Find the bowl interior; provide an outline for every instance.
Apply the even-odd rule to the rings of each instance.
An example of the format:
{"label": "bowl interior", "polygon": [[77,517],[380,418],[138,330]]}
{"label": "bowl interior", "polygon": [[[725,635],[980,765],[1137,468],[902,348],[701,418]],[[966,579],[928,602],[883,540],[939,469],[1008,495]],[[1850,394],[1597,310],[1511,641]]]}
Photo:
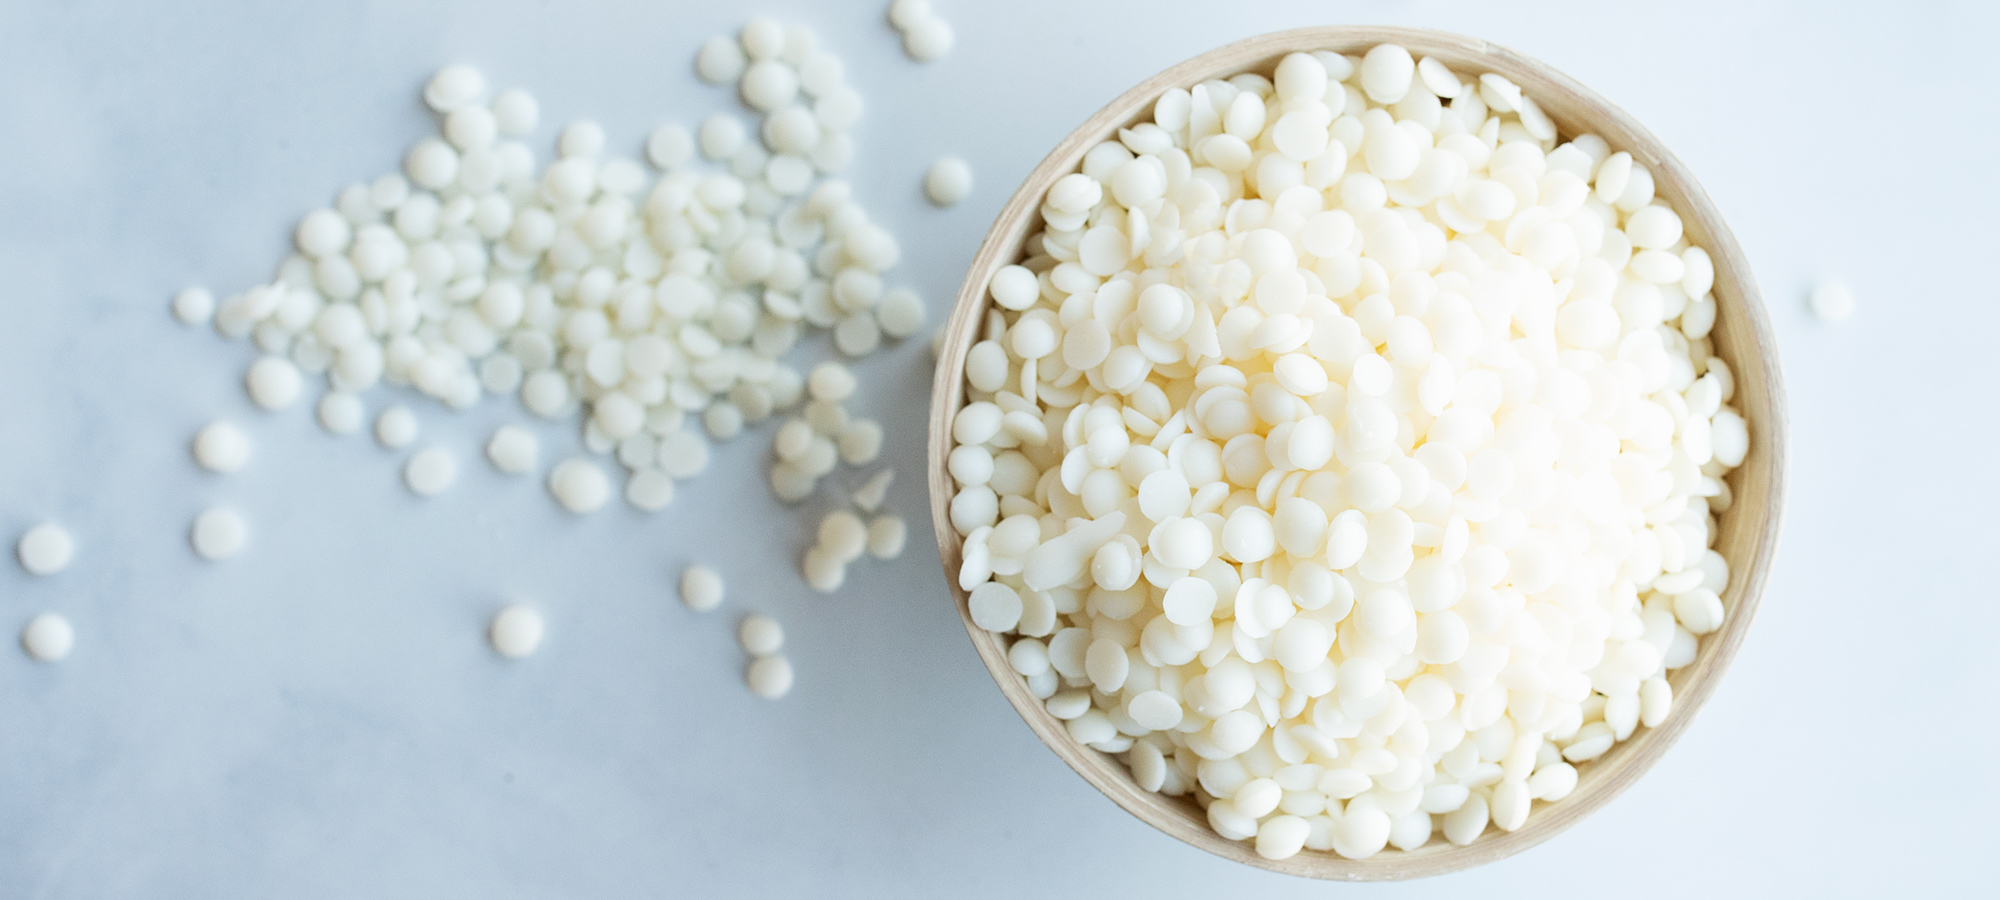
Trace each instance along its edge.
{"label": "bowl interior", "polygon": [[[1046,744],[1085,779],[1132,814],[1182,841],[1239,862],[1289,874],[1344,880],[1391,880],[1445,873],[1504,858],[1548,839],[1606,803],[1647,770],[1689,725],[1739,648],[1754,615],[1778,536],[1783,479],[1785,419],[1774,340],[1757,288],[1740,248],[1703,189],[1659,141],[1623,111],[1547,65],[1478,39],[1421,29],[1339,26],[1277,32],[1230,44],[1172,67],[1120,96],[1072,133],[1032,172],[1000,213],[969,269],[947,328],[933,393],[928,476],[936,531],[948,583],[976,650],[1015,709]],[[1579,766],[1580,781],[1572,796],[1553,804],[1538,804],[1525,826],[1509,834],[1494,828],[1470,846],[1457,847],[1437,836],[1416,851],[1387,850],[1367,860],[1353,860],[1310,850],[1278,862],[1259,857],[1248,844],[1216,836],[1194,801],[1142,791],[1117,759],[1076,743],[1007,664],[1003,640],[973,624],[957,579],[961,540],[949,522],[948,503],[954,489],[945,468],[951,416],[964,402],[963,361],[987,309],[986,283],[998,268],[1021,260],[1024,240],[1041,228],[1040,201],[1055,180],[1077,169],[1087,150],[1124,127],[1151,119],[1152,101],[1167,90],[1248,71],[1269,75],[1287,53],[1317,50],[1358,53],[1382,42],[1399,43],[1418,57],[1435,56],[1464,78],[1490,72],[1509,78],[1538,102],[1566,138],[1594,132],[1654,173],[1657,193],[1681,214],[1689,241],[1708,250],[1714,260],[1717,319],[1711,341],[1736,378],[1734,402],[1750,425],[1751,453],[1728,477],[1735,502],[1720,516],[1714,547],[1730,564],[1730,581],[1722,597],[1728,615],[1723,628],[1702,638],[1695,661],[1670,675],[1676,704],[1659,728],[1642,728],[1598,759]]]}

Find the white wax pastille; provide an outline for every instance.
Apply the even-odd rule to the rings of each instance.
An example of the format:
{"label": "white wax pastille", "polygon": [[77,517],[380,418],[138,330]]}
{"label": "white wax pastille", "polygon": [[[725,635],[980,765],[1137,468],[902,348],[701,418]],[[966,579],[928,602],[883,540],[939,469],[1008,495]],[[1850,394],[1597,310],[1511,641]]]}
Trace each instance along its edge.
{"label": "white wax pastille", "polygon": [[689,609],[699,612],[712,610],[719,606],[724,598],[725,586],[720,574],[707,566],[693,565],[684,570],[680,583],[680,593],[682,601]]}
{"label": "white wax pastille", "polygon": [[960,158],[947,156],[937,160],[924,178],[924,187],[927,198],[937,207],[950,207],[964,199],[972,190],[973,178],[969,165]]}
{"label": "white wax pastille", "polygon": [[247,542],[248,534],[246,525],[239,513],[225,508],[213,508],[199,515],[192,525],[190,537],[193,547],[200,556],[211,561],[226,559],[239,553]]}
{"label": "white wax pastille", "polygon": [[739,643],[745,651],[753,656],[768,656],[778,652],[782,648],[784,641],[784,633],[782,627],[775,619],[759,614],[752,614],[744,619],[739,626],[738,635]]}
{"label": "white wax pastille", "polygon": [[303,378],[299,370],[290,360],[279,357],[264,357],[252,365],[245,375],[246,388],[252,399],[258,406],[271,411],[283,410],[297,400],[303,385]]}
{"label": "white wax pastille", "polygon": [[207,322],[213,317],[216,301],[213,293],[205,288],[195,286],[186,288],[174,296],[171,306],[174,316],[183,323],[191,325]]}
{"label": "white wax pastille", "polygon": [[551,472],[548,482],[549,491],[566,510],[578,514],[586,514],[600,510],[609,498],[610,490],[609,481],[603,470],[587,459],[572,458],[559,463]]}
{"label": "white wax pastille", "polygon": [[531,655],[538,647],[544,636],[545,626],[541,615],[533,608],[520,604],[513,604],[502,609],[493,619],[488,630],[489,639],[496,651],[506,658],[519,659]]}
{"label": "white wax pastille", "polygon": [[414,414],[410,409],[399,404],[387,408],[378,416],[375,428],[376,439],[384,448],[398,449],[408,446],[418,435],[418,423]]}
{"label": "white wax pastille", "polygon": [[54,523],[43,523],[30,528],[20,539],[17,546],[17,556],[23,568],[31,574],[39,576],[52,575],[66,568],[74,556],[74,540],[66,529]]}
{"label": "white wax pastille", "polygon": [[914,61],[927,62],[938,60],[947,54],[954,44],[954,30],[943,20],[933,15],[920,18],[912,22],[903,32],[905,53]]}
{"label": "white wax pastille", "polygon": [[427,497],[439,494],[454,482],[457,472],[456,461],[449,451],[440,447],[431,447],[420,451],[412,456],[406,464],[403,477],[408,488],[417,495]]}
{"label": "white wax pastille", "polygon": [[239,427],[227,421],[219,420],[206,425],[197,435],[193,447],[193,454],[199,465],[211,471],[219,473],[232,473],[242,468],[250,456],[251,449],[248,437]]}
{"label": "white wax pastille", "polygon": [[45,662],[57,662],[67,658],[74,644],[73,628],[66,618],[57,613],[42,613],[31,620],[23,630],[20,638],[23,649],[35,660]]}
{"label": "white wax pastille", "polygon": [[329,392],[322,397],[317,409],[318,421],[329,434],[342,435],[354,433],[360,429],[365,417],[365,409],[359,397],[347,392]]}
{"label": "white wax pastille", "polygon": [[539,456],[539,441],[533,433],[524,428],[514,425],[503,425],[496,429],[487,446],[487,456],[497,470],[511,474],[526,473],[536,467]]}
{"label": "white wax pastille", "polygon": [[1839,280],[1828,279],[1814,286],[1808,298],[1809,309],[1818,318],[1825,322],[1836,323],[1851,317],[1856,307],[1856,299],[1850,288]]}
{"label": "white wax pastille", "polygon": [[746,670],[746,681],[753,692],[767,699],[777,700],[788,694],[794,684],[794,671],[786,656],[780,655],[769,655],[755,658]]}

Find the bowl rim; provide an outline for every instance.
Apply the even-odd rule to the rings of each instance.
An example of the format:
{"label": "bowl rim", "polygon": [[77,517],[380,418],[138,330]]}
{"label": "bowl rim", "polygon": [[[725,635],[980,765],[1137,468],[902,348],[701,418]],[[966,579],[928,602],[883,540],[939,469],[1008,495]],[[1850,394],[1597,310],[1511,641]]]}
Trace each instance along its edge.
{"label": "bowl rim", "polygon": [[[1284,874],[1351,881],[1399,880],[1459,871],[1513,855],[1550,839],[1615,798],[1655,764],[1691,724],[1745,639],[1763,593],[1781,529],[1787,455],[1784,393],[1775,337],[1746,257],[1712,201],[1679,159],[1631,115],[1568,76],[1532,58],[1484,40],[1445,31],[1387,26],[1318,26],[1267,33],[1226,44],[1170,67],[1117,96],[1066,136],[1026,177],[996,217],[969,266],[944,333],[933,384],[926,477],[944,576],[972,645],[1008,701],[1039,738],[1081,777],[1129,813],[1171,837],[1227,859]],[[985,286],[993,271],[1020,258],[1022,245],[1040,226],[1039,202],[1055,179],[1076,170],[1085,151],[1123,126],[1149,119],[1153,100],[1165,91],[1240,72],[1269,70],[1285,53],[1316,50],[1361,51],[1380,43],[1397,43],[1419,56],[1435,55],[1459,72],[1498,73],[1518,85],[1560,125],[1588,112],[1589,130],[1629,153],[1654,174],[1657,192],[1681,214],[1692,244],[1705,248],[1714,260],[1717,319],[1711,343],[1735,376],[1735,400],[1749,424],[1752,451],[1729,476],[1735,502],[1719,519],[1710,547],[1729,546],[1730,581],[1722,596],[1729,615],[1722,629],[1703,637],[1695,661],[1673,673],[1675,708],[1658,727],[1641,728],[1581,769],[1580,785],[1568,799],[1537,807],[1526,825],[1510,833],[1494,828],[1464,848],[1436,839],[1412,852],[1389,849],[1360,861],[1310,849],[1285,860],[1264,860],[1245,842],[1226,840],[1209,829],[1192,800],[1141,791],[1117,759],[1074,742],[1010,668],[1000,637],[974,625],[957,578],[961,544],[947,512],[953,486],[944,464],[950,449],[949,420],[964,403],[963,356],[987,305]]]}

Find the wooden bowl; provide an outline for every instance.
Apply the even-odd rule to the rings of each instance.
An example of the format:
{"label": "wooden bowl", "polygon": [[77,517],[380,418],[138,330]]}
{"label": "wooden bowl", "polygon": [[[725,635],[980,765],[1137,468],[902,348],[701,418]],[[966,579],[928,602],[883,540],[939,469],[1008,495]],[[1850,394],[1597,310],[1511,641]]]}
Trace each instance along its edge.
{"label": "wooden bowl", "polygon": [[[950,319],[937,366],[929,433],[928,477],[936,533],[950,590],[977,652],[1014,708],[1052,750],[1095,787],[1139,819],[1189,844],[1237,862],[1293,875],[1357,881],[1408,879],[1456,871],[1507,857],[1551,838],[1608,802],[1654,764],[1691,723],[1716,686],[1750,628],[1778,540],[1785,460],[1785,408],[1774,338],[1747,261],[1716,208],[1686,168],[1653,135],[1622,110],[1543,63],[1478,39],[1438,31],[1402,28],[1336,26],[1276,32],[1229,44],[1169,68],[1118,97],[1072,132],[1034,169],[1000,213],[972,263]],[[1743,464],[1728,476],[1734,503],[1721,517],[1714,547],[1730,563],[1731,579],[1722,599],[1728,614],[1724,628],[1701,639],[1695,661],[1671,674],[1675,703],[1670,716],[1656,728],[1642,728],[1602,756],[1581,766],[1578,787],[1564,801],[1538,805],[1522,828],[1510,833],[1493,828],[1469,846],[1457,847],[1435,835],[1428,845],[1407,853],[1391,848],[1362,861],[1310,850],[1277,862],[1257,856],[1251,845],[1215,835],[1194,800],[1140,790],[1120,761],[1075,742],[1009,666],[1001,638],[974,625],[957,581],[961,542],[947,515],[953,486],[946,469],[951,417],[963,404],[965,356],[988,306],[986,286],[996,269],[1023,259],[1022,243],[1041,227],[1039,204],[1054,181],[1078,168],[1085,151],[1125,127],[1149,119],[1153,102],[1163,91],[1248,71],[1269,75],[1289,52],[1321,50],[1356,54],[1384,41],[1400,44],[1417,57],[1434,56],[1464,76],[1493,72],[1509,78],[1538,102],[1566,138],[1589,131],[1630,154],[1654,173],[1656,192],[1681,214],[1689,240],[1712,254],[1718,315],[1711,341],[1736,378],[1734,403],[1750,424],[1751,450]]]}

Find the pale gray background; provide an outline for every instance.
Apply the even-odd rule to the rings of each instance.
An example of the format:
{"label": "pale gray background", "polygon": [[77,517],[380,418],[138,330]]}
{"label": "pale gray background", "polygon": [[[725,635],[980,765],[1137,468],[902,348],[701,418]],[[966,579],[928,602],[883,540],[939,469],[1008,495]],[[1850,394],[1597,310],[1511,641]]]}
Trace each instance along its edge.
{"label": "pale gray background", "polygon": [[[76,653],[55,667],[0,648],[0,896],[39,898],[591,898],[781,896],[1548,896],[1552,890],[1612,890],[1627,896],[1966,894],[1990,892],[1995,770],[1994,446],[1996,114],[1987,54],[2000,24],[1985,3],[1244,3],[935,0],[960,37],[947,60],[920,68],[901,57],[878,2],[197,2],[3,2],[0,29],[0,537],[54,516],[80,540],[72,570],[41,581],[0,565],[0,634],[51,608],[76,623]],[[228,293],[269,275],[295,219],[349,182],[386,171],[431,124],[415,95],[436,65],[465,60],[542,98],[541,149],[569,117],[596,116],[623,151],[667,118],[692,124],[732,99],[690,77],[694,47],[761,10],[805,19],[844,58],[869,104],[852,179],[906,251],[893,280],[921,290],[938,322],[978,239],[1015,182],[1074,124],[1135,81],[1225,40],[1302,24],[1381,22],[1436,26],[1484,36],[1548,61],[1630,109],[1680,153],[1731,220],[1760,277],[1785,354],[1794,446],[1786,538],[1756,630],[1701,721],[1649,777],[1598,815],[1538,849],[1481,870],[1407,885],[1338,887],[1273,876],[1192,851],[1130,818],[1062,766],[1013,715],[973,655],[940,585],[919,474],[930,360],[917,340],[867,361],[861,409],[886,421],[900,478],[890,502],[916,526],[901,561],[858,566],[837,598],[812,596],[791,571],[825,495],[787,513],[761,484],[768,425],[731,445],[664,515],[648,518],[617,505],[582,521],[557,512],[535,481],[500,477],[473,456],[494,423],[523,416],[511,400],[459,415],[382,390],[417,406],[428,441],[461,451],[461,483],[427,503],[400,487],[400,455],[318,431],[307,403],[277,416],[252,411],[237,385],[251,349],[168,319],[167,296],[191,281]],[[743,690],[733,622],[753,608],[784,620],[800,683],[775,705]],[[255,526],[250,550],[224,566],[198,563],[184,542],[188,519],[213,500],[239,505]],[[545,609],[551,633],[534,659],[503,664],[481,642],[486,618],[511,595]],[[194,469],[186,440],[215,415],[242,420],[258,444],[252,465],[227,479]],[[979,183],[967,203],[943,213],[920,202],[919,174],[943,152],[967,157]],[[730,579],[725,609],[696,617],[672,601],[671,579],[690,559],[716,563]],[[1854,284],[1861,311],[1842,327],[1811,321],[1799,301],[1812,279],[1835,273]],[[573,428],[539,425],[550,455],[574,446]]]}

